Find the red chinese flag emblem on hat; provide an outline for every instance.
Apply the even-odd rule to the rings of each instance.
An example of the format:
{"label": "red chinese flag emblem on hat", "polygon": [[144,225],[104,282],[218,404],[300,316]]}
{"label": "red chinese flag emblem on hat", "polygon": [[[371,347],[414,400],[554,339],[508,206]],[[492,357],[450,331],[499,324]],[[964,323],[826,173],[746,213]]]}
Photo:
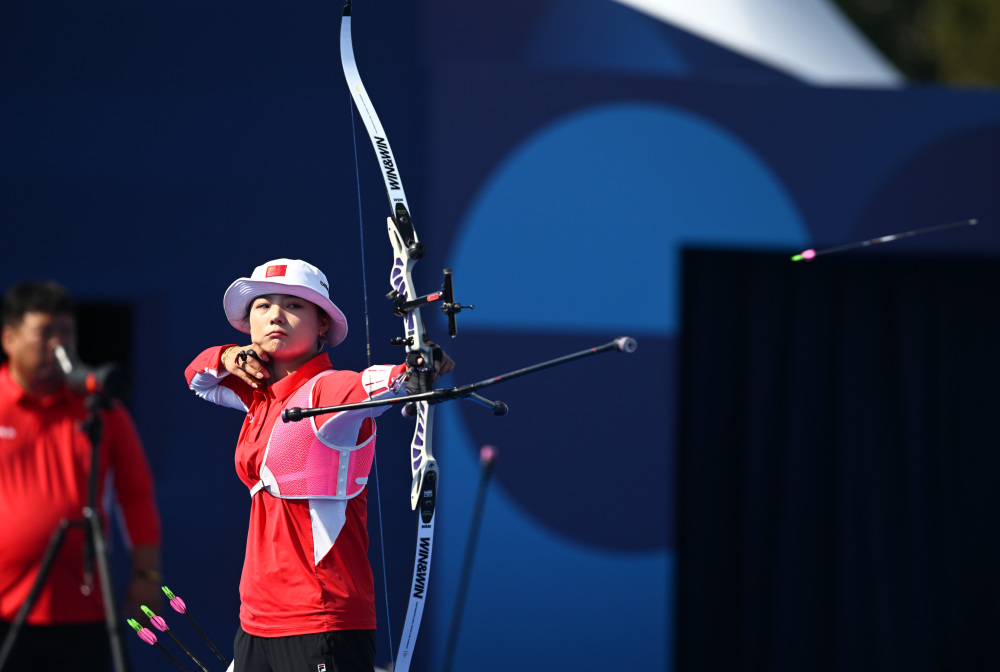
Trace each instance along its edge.
{"label": "red chinese flag emblem on hat", "polygon": [[287,268],[287,265],[274,265],[267,267],[265,277],[285,276]]}

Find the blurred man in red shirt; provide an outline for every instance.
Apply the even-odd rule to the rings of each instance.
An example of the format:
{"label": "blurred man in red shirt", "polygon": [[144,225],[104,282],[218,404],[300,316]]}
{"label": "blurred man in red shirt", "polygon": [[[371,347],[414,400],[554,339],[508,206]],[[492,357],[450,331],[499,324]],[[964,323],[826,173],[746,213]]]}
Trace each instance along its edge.
{"label": "blurred man in red shirt", "polygon": [[[24,282],[10,289],[4,297],[2,312],[2,347],[9,360],[0,366],[0,515],[4,528],[4,539],[0,546],[0,643],[4,640],[39,573],[42,557],[61,519],[80,520],[87,502],[92,451],[90,441],[80,424],[86,417],[85,397],[73,394],[67,387],[54,353],[58,346],[75,346],[75,306],[67,290],[52,282]],[[103,601],[96,571],[92,588],[84,592],[84,530],[75,526],[70,529],[12,651],[3,672],[62,670],[107,671],[111,657]],[[103,502],[109,477],[124,514],[134,570],[128,589],[130,607],[145,603],[155,607],[160,604],[159,523],[148,464],[130,416],[124,406],[116,402],[101,412],[104,426],[98,461],[99,502]],[[101,514],[107,530],[106,511]]]}

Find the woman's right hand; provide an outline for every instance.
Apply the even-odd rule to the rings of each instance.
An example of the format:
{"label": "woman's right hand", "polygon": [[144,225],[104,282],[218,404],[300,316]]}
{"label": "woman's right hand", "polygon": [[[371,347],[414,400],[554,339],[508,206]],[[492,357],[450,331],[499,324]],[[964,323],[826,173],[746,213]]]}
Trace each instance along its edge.
{"label": "woman's right hand", "polygon": [[270,361],[269,356],[258,344],[252,344],[244,347],[232,346],[225,349],[221,354],[220,360],[226,371],[239,378],[255,389],[261,384],[265,384],[270,375],[265,364]]}

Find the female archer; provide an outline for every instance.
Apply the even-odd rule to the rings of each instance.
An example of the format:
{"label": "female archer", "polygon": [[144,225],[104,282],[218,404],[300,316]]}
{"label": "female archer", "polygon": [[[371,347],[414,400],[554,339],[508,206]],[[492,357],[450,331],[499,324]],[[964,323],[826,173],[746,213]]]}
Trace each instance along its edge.
{"label": "female archer", "polygon": [[[376,625],[372,571],[368,561],[366,485],[374,454],[376,431],[374,418],[390,406],[323,414],[301,422],[280,422],[281,411],[289,407],[330,406],[404,395],[410,374],[405,364],[373,366],[359,373],[335,370],[322,346],[336,346],[347,336],[347,318],[330,299],[327,279],[319,269],[301,260],[277,259],[256,268],[251,276],[234,281],[223,296],[226,316],[235,328],[250,335],[250,344],[212,347],[199,354],[185,371],[189,386],[199,397],[246,413],[234,455],[238,474],[251,494],[250,523],[240,589],[240,624],[233,647],[237,672],[264,672],[299,669],[373,672]],[[454,369],[454,361],[435,347],[434,379]]]}

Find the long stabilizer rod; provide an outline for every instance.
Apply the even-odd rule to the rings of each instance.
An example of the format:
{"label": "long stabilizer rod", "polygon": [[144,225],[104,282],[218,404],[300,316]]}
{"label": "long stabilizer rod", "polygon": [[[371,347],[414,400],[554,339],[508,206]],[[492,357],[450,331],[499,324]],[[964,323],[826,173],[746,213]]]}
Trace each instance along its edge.
{"label": "long stabilizer rod", "polygon": [[474,393],[480,389],[583,358],[611,351],[631,353],[637,349],[637,342],[634,338],[623,336],[605,344],[495,376],[475,383],[449,388],[435,389],[431,391],[397,398],[376,400],[327,407],[305,408],[296,407],[285,409],[282,413],[283,422],[297,421],[320,414],[390,405],[405,404],[420,401],[426,401],[433,403],[462,398],[469,399],[491,409],[495,415],[506,415],[507,405],[501,401],[492,402]]}

